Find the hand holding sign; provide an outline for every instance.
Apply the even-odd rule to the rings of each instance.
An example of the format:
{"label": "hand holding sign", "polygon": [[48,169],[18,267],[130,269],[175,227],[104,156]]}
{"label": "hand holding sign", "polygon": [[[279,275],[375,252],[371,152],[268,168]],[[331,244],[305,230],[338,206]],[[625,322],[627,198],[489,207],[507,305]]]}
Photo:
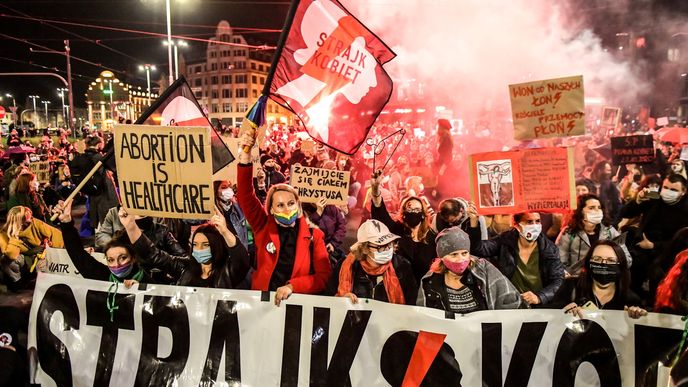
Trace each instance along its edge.
{"label": "hand holding sign", "polygon": [[61,223],[66,223],[71,222],[72,218],[71,219],[71,214],[72,200],[64,201],[60,200],[53,210],[53,213],[57,215],[58,219]]}

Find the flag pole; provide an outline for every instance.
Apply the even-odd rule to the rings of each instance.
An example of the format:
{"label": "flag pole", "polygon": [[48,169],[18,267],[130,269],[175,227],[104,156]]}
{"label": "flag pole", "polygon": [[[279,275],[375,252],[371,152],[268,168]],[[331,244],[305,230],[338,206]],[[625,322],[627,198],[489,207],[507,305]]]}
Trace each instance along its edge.
{"label": "flag pole", "polygon": [[270,89],[274,76],[274,75],[287,39],[297,10],[301,0],[292,0],[288,12],[283,28],[281,32],[272,62],[262,91],[262,95],[268,96],[270,93]]}
{"label": "flag pole", "polygon": [[[257,138],[258,128],[264,124],[265,118],[265,107],[261,105],[267,105],[267,98],[270,94],[270,89],[273,81],[277,66],[279,62],[298,8],[301,0],[292,0],[285,21],[283,28],[281,32],[264,86],[260,97],[248,112],[246,118],[242,121],[241,133],[251,133],[254,138]],[[250,148],[244,145],[243,152],[250,153]]]}

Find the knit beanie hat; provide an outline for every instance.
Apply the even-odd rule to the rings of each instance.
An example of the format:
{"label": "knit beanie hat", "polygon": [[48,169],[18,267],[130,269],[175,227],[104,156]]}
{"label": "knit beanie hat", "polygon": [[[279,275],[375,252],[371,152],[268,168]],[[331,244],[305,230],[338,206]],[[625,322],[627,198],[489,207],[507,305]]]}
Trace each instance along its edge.
{"label": "knit beanie hat", "polygon": [[436,237],[436,248],[437,256],[441,258],[449,254],[459,250],[470,250],[470,240],[468,235],[460,227],[456,226],[442,230]]}

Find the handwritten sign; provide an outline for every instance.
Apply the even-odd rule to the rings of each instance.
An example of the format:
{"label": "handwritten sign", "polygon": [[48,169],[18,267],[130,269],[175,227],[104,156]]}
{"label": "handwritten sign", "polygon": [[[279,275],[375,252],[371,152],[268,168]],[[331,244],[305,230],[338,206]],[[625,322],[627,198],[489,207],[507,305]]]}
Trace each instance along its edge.
{"label": "handwritten sign", "polygon": [[652,135],[635,135],[631,136],[611,137],[612,159],[612,163],[615,165],[620,165],[632,163],[650,163],[655,161],[655,153],[653,139]]}
{"label": "handwritten sign", "polygon": [[50,177],[51,173],[50,168],[50,161],[39,161],[37,162],[31,162],[29,165],[30,170],[35,174],[39,183],[44,184],[50,182]]}
{"label": "handwritten sign", "polygon": [[574,76],[563,78],[553,79],[527,83],[509,85],[514,129],[514,139],[519,140],[524,140],[541,138],[562,137],[585,134],[584,91],[583,76]]}
{"label": "handwritten sign", "polygon": [[470,155],[471,193],[480,215],[511,214],[525,212],[557,212],[576,208],[573,160],[573,148],[542,148],[505,152],[492,152]]}
{"label": "handwritten sign", "polygon": [[115,125],[114,145],[116,162],[120,185],[122,205],[132,214],[167,218],[210,219],[214,212],[214,195],[212,183],[212,165],[210,127],[165,126],[149,125]]}
{"label": "handwritten sign", "polygon": [[[238,159],[236,159],[212,175],[213,181],[222,180],[227,180],[233,183],[237,183],[237,173]],[[255,176],[261,167],[259,150],[258,146],[251,149],[251,158],[253,165],[253,175]],[[222,139],[233,154],[237,154],[241,151],[239,144],[239,138],[222,137]]]}
{"label": "handwritten sign", "polygon": [[325,198],[327,204],[341,205],[347,203],[350,177],[350,172],[293,165],[291,168],[290,183],[298,191],[301,202],[312,203],[317,203],[320,199]]}

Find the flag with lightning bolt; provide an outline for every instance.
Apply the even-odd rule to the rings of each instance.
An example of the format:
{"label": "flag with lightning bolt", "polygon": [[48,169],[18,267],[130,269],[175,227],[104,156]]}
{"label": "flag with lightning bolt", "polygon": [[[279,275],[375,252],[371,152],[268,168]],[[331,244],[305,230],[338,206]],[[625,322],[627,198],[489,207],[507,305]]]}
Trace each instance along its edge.
{"label": "flag with lightning bolt", "polygon": [[353,154],[365,140],[369,130],[391,95],[393,82],[382,66],[396,55],[375,35],[346,10],[337,0],[300,0],[278,62],[274,69],[274,78],[270,86],[270,97],[278,103],[296,114],[314,139],[342,153]]}

